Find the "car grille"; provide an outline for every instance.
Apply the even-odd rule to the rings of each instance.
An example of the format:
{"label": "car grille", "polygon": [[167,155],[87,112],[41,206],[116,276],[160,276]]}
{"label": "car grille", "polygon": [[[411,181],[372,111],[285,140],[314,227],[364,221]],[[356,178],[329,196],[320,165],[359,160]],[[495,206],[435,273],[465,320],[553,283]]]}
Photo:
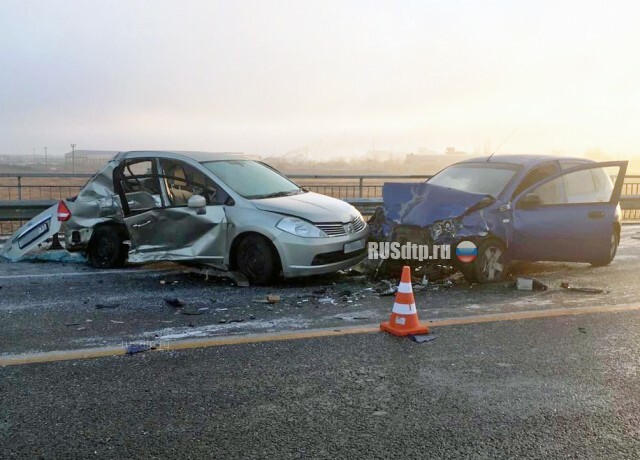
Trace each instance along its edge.
{"label": "car grille", "polygon": [[[315,225],[324,232],[327,236],[332,237],[344,236],[348,234],[356,233],[364,229],[366,225],[363,219],[358,216],[352,216],[350,223],[344,224],[338,223],[318,224]],[[351,231],[348,230],[351,226]]]}
{"label": "car grille", "polygon": [[317,224],[316,226],[326,234],[330,237],[341,236],[346,235],[344,224],[337,224]]}

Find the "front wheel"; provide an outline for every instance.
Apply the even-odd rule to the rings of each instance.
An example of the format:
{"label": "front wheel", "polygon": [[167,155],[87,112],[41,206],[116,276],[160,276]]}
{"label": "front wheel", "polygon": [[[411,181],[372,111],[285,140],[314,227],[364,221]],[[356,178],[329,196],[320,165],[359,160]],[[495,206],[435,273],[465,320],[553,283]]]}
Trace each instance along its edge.
{"label": "front wheel", "polygon": [[251,234],[243,238],[239,243],[236,255],[236,264],[240,272],[246,276],[250,283],[257,285],[267,285],[273,283],[278,273],[278,259],[275,250],[267,239],[257,234]]}
{"label": "front wheel", "polygon": [[496,239],[489,239],[481,242],[478,247],[478,253],[476,259],[469,263],[461,263],[461,270],[465,276],[469,281],[476,281],[480,283],[498,282],[505,279],[507,272],[507,254],[505,245],[500,241]]}

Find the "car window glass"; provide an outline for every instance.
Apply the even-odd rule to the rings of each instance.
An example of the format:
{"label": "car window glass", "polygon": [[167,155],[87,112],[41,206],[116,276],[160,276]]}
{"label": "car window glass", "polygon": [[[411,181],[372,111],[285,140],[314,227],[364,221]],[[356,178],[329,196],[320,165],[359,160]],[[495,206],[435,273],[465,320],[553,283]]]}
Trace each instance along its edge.
{"label": "car window glass", "polygon": [[427,183],[439,186],[473,193],[489,195],[496,197],[501,193],[517,172],[517,166],[513,165],[503,165],[491,163],[461,163],[448,167],[430,179]]}
{"label": "car window glass", "polygon": [[584,165],[586,161],[579,161],[563,160],[560,162],[561,168],[562,170],[566,170],[580,165]]}
{"label": "car window glass", "polygon": [[614,174],[617,168],[593,168],[579,171],[566,174],[546,183],[531,192],[540,197],[540,205],[547,205],[585,203],[609,202],[612,196],[613,188],[612,175],[609,170]]}
{"label": "car window glass", "polygon": [[228,197],[225,191],[206,175],[189,164],[177,160],[161,159],[161,165],[163,172],[163,180],[166,188],[170,206],[186,206],[190,197],[194,195],[200,195],[204,197],[208,205],[214,205],[223,204]]}
{"label": "car window glass", "polygon": [[249,199],[259,199],[277,196],[283,196],[294,195],[300,193],[304,193],[297,185],[282,175],[271,168],[259,162],[248,160],[222,160],[218,161],[212,161],[203,163],[204,166],[215,174],[219,179],[233,190],[242,196]]}
{"label": "car window glass", "polygon": [[114,172],[114,176],[119,183],[121,190],[126,200],[128,208],[130,212],[143,211],[155,208],[159,208],[163,205],[160,191],[159,180],[153,160],[149,159],[142,160],[132,160],[126,161]]}
{"label": "car window glass", "polygon": [[558,172],[554,163],[549,163],[535,168],[528,173],[513,193],[513,197],[517,196],[522,192],[532,186],[546,178],[552,176]]}

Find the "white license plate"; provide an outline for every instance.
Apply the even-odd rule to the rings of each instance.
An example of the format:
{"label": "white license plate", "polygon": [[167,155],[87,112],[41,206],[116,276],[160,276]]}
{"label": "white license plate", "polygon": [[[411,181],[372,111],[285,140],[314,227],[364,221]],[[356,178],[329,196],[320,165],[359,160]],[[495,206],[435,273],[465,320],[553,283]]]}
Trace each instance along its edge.
{"label": "white license plate", "polygon": [[364,238],[359,240],[353,241],[345,244],[344,247],[344,253],[349,253],[357,251],[364,248],[365,246],[365,242]]}

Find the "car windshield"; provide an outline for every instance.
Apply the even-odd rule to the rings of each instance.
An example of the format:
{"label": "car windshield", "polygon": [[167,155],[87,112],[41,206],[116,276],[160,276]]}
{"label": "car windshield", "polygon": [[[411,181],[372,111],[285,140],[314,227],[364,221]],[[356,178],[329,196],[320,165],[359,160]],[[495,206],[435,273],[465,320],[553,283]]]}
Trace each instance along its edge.
{"label": "car windshield", "polygon": [[204,162],[203,165],[236,192],[245,198],[250,199],[261,199],[282,196],[286,196],[304,193],[302,189],[285,177],[274,170],[263,164],[252,160],[221,160],[217,161]]}
{"label": "car windshield", "polygon": [[428,183],[439,186],[467,192],[489,195],[495,198],[501,193],[514,176],[519,167],[517,165],[505,164],[480,163],[476,164],[472,163],[465,163],[451,166],[442,171],[429,180]]}

